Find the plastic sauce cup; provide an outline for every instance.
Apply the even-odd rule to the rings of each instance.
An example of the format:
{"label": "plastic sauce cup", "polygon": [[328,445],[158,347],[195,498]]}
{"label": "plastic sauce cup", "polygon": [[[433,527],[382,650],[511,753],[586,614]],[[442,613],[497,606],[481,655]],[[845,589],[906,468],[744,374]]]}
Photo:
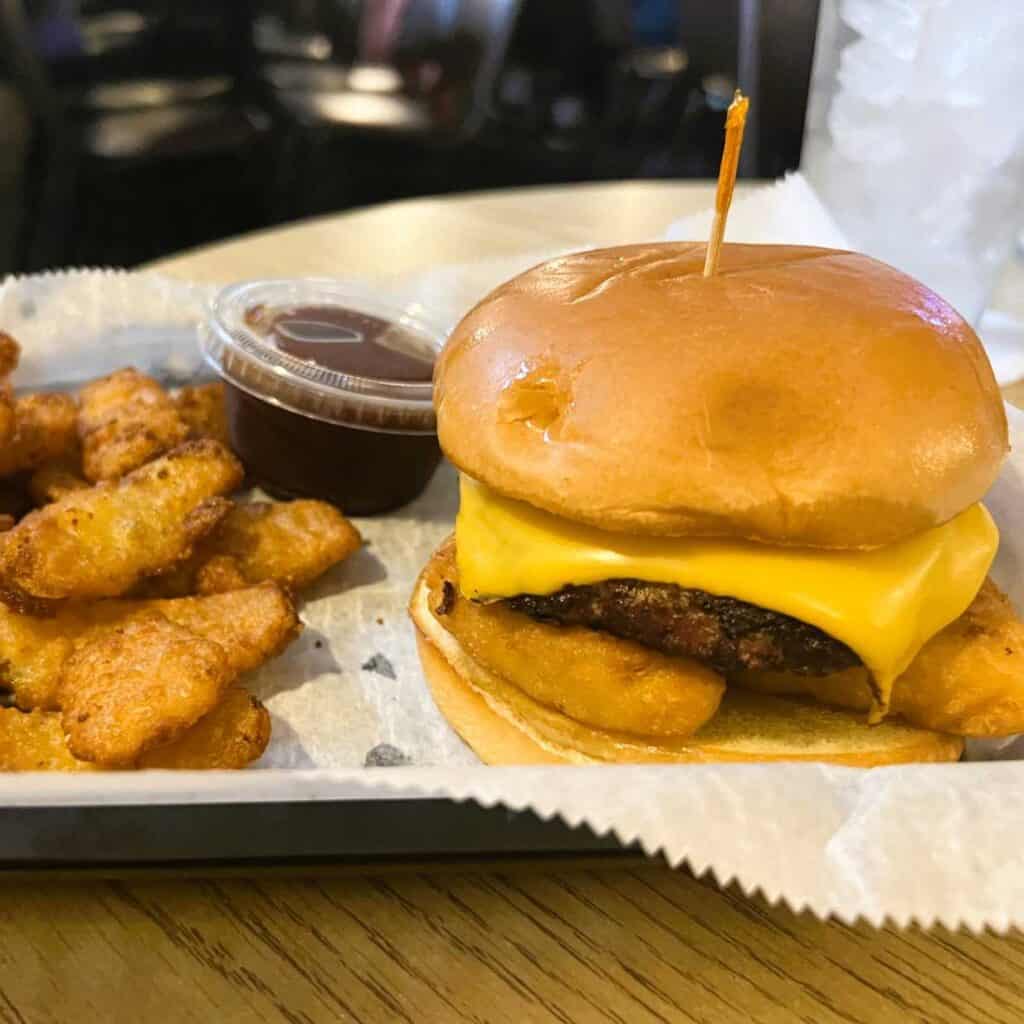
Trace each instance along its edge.
{"label": "plastic sauce cup", "polygon": [[276,496],[321,498],[354,515],[382,513],[408,503],[425,489],[441,458],[432,399],[432,366],[444,342],[444,332],[426,320],[339,281],[315,279],[248,281],[221,290],[199,334],[205,358],[225,382],[230,441],[254,481]]}

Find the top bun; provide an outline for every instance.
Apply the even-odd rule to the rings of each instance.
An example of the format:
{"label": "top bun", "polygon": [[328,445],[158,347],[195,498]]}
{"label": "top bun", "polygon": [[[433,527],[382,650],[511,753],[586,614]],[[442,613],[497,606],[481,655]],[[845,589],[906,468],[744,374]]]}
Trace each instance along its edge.
{"label": "top bun", "polygon": [[499,492],[567,518],[618,532],[744,538],[763,542],[829,548],[864,548],[884,545],[948,520],[985,495],[1008,448],[1005,410],[990,366],[975,332],[946,302],[914,279],[863,255],[821,248],[773,245],[725,245],[717,275],[703,279],[704,243],[662,243],[596,250],[551,260],[504,284],[479,303],[456,328],[437,365],[435,384],[439,437],[445,452],[460,469]]}

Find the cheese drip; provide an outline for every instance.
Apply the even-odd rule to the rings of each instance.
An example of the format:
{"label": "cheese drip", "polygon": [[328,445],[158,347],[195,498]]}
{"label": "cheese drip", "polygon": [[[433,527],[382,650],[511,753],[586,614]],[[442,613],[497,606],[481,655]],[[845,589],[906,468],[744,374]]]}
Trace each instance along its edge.
{"label": "cheese drip", "polygon": [[998,546],[998,530],[984,505],[974,504],[947,523],[888,546],[870,551],[841,551],[783,547],[733,540],[644,536],[613,533],[582,525],[499,495],[464,475],[461,481],[461,504],[455,528],[460,591],[469,599],[493,600],[524,594],[547,595],[569,585],[583,585],[624,578],[676,585],[746,602],[810,623],[851,648],[861,659],[875,680],[874,721],[887,711],[893,683],[932,636],[966,611],[984,581]]}

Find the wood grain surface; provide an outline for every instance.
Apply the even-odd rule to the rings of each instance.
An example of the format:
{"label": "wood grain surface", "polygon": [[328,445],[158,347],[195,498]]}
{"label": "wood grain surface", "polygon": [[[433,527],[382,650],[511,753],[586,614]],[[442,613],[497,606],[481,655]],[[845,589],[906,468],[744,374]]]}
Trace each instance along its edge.
{"label": "wood grain surface", "polygon": [[[734,1022],[1009,1024],[1024,1019],[1024,942],[1021,937],[871,929],[817,921],[658,866],[498,873],[483,866],[478,872],[350,877],[270,877],[64,882],[22,876],[0,888],[0,1021],[5,1024],[179,1022],[437,1022],[730,1024]],[[510,253],[542,244],[651,237],[671,218],[708,205],[708,186],[645,183],[415,201],[312,222],[186,255],[159,265],[166,272],[215,282],[268,273],[386,273],[438,261]]]}
{"label": "wood grain surface", "polygon": [[285,879],[29,884],[0,888],[0,944],[6,968],[0,976],[0,1021],[10,1024],[57,1022],[345,1022],[631,1024],[787,1022],[858,1024],[914,1021],[930,1024],[1012,1024],[1024,1018],[1024,941],[1019,937],[969,936],[823,924],[662,867],[620,871],[442,874],[353,879]]}

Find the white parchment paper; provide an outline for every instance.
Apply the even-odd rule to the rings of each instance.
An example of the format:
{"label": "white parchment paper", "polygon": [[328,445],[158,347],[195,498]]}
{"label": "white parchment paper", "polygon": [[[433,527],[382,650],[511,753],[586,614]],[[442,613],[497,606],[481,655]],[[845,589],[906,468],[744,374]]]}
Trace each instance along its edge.
{"label": "white parchment paper", "polygon": [[[867,771],[809,764],[491,768],[482,766],[436,712],[422,678],[405,607],[415,575],[452,524],[456,507],[455,473],[444,465],[422,498],[393,516],[356,520],[368,543],[362,551],[332,572],[307,595],[302,610],[306,631],[285,655],[248,678],[249,687],[265,700],[273,715],[273,740],[258,768],[243,773],[133,773],[80,776],[34,775],[0,776],[0,803],[11,805],[349,799],[424,794],[505,805],[609,832],[695,870],[822,916],[999,929],[1024,924],[1024,858],[1014,842],[1024,826],[1024,763],[1012,759],[1024,751],[1016,742],[973,744],[970,763],[897,767]],[[128,363],[180,380],[199,370],[194,328],[210,292],[152,275],[87,272],[7,281],[0,289],[0,328],[14,334],[26,348],[18,384],[71,383]],[[1020,608],[1024,602],[1024,455],[1014,454],[987,500],[1004,538],[993,574]],[[1014,448],[1024,453],[1024,415],[1009,409]],[[397,767],[366,769],[366,761]]]}

